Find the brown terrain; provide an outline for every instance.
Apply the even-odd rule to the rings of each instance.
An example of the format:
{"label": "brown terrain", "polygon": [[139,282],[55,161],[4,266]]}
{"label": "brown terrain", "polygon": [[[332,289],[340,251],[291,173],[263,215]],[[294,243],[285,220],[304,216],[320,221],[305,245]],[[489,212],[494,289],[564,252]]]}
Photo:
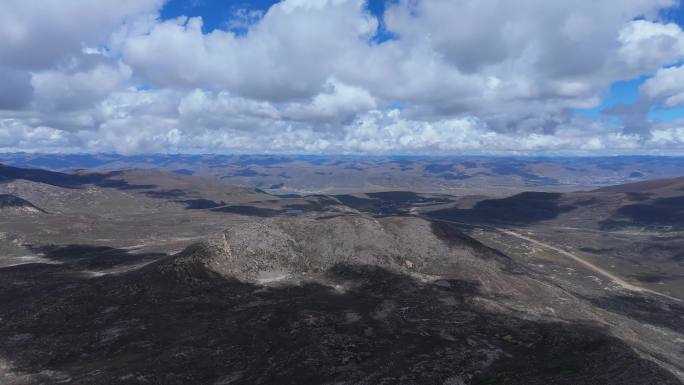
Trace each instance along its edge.
{"label": "brown terrain", "polygon": [[684,234],[684,179],[641,182],[580,192],[524,192],[507,196],[461,195],[444,190],[422,193],[403,191],[336,192],[332,195],[273,195],[251,187],[238,187],[199,177],[156,170],[85,170],[68,173],[0,165],[0,342],[0,384],[434,384],[457,385],[492,384],[680,384],[684,378]]}
{"label": "brown terrain", "polygon": [[276,194],[344,194],[362,192],[406,191],[460,195],[478,194],[502,197],[525,191],[565,192],[590,189],[650,179],[667,178],[684,175],[684,158],[659,156],[567,157],[499,157],[473,156],[453,157],[401,156],[338,156],[256,155],[203,155],[165,154],[128,156],[109,154],[46,154],[17,153],[13,154],[0,154],[0,163],[25,168],[44,168],[56,171],[72,171],[78,169],[117,170],[134,168],[162,170],[181,174],[207,177],[234,185],[249,186]]}

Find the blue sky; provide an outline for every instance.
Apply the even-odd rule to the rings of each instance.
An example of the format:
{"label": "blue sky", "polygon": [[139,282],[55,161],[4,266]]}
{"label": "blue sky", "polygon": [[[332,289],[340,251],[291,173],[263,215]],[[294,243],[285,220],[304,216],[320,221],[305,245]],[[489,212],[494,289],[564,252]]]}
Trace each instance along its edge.
{"label": "blue sky", "polygon": [[[226,29],[227,20],[231,19],[238,9],[255,10],[265,12],[274,4],[279,2],[276,0],[253,0],[249,1],[235,0],[169,0],[160,11],[160,18],[164,20],[176,18],[182,16],[202,16],[204,23],[203,29],[205,33],[215,29]],[[393,0],[369,0],[367,3],[367,9],[375,16],[381,18],[388,2]]]}
{"label": "blue sky", "polygon": [[[250,1],[234,0],[169,0],[160,11],[160,18],[163,20],[174,19],[182,16],[195,17],[202,17],[204,23],[203,28],[203,32],[207,33],[215,29],[230,30],[228,26],[228,21],[232,19],[238,10],[253,10],[265,13],[272,5],[279,2],[278,0],[254,0]],[[374,41],[380,42],[385,41],[394,37],[385,28],[383,20],[383,16],[385,9],[388,4],[394,3],[398,0],[368,0],[366,4],[367,10],[381,21]],[[244,33],[244,30],[233,31],[239,33]]]}
{"label": "blue sky", "polygon": [[668,22],[673,22],[683,26],[684,22],[684,7],[680,6],[669,8],[661,13],[664,20]]}
{"label": "blue sky", "polygon": [[[610,114],[606,114],[607,110],[620,105],[628,106],[633,105],[639,101],[640,97],[639,89],[649,77],[643,76],[638,78],[624,81],[615,82],[611,85],[603,97],[599,106],[589,109],[579,109],[575,110],[575,114],[591,118],[601,118],[599,117],[611,118]],[[684,119],[684,107],[677,107],[671,108],[661,105],[654,105],[649,110],[647,117],[653,121],[674,121]]]}
{"label": "blue sky", "polygon": [[225,0],[196,0],[192,1],[184,0],[169,0],[160,11],[160,18],[163,20],[173,19],[182,16],[194,17],[201,16],[204,22],[203,29],[205,33],[209,32],[215,29],[227,29],[227,23],[239,9],[266,11],[272,5],[278,1],[266,0],[239,1]]}
{"label": "blue sky", "polygon": [[[601,117],[605,110],[618,105],[632,105],[639,100],[639,89],[649,77],[647,76],[641,76],[634,79],[619,81],[612,84],[603,98],[600,105],[595,108],[589,109],[579,109],[574,112],[578,115],[596,118]],[[655,121],[670,121],[684,119],[684,107],[672,108],[668,108],[664,106],[654,106],[649,109],[648,118]],[[684,25],[684,7],[678,6],[666,10],[660,13],[664,22],[676,23],[681,26]]]}

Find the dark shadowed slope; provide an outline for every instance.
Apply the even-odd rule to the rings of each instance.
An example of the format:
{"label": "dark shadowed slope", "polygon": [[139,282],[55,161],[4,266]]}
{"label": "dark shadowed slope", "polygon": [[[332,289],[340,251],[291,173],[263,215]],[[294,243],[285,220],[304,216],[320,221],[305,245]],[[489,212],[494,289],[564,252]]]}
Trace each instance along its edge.
{"label": "dark shadowed slope", "polygon": [[604,192],[640,193],[663,194],[676,194],[684,192],[684,177],[678,177],[680,178],[658,179],[638,182],[618,185],[605,187],[595,191]]}
{"label": "dark shadowed slope", "polygon": [[[326,285],[314,282],[299,285],[268,288],[215,277],[191,284],[157,278],[138,281],[131,276],[98,278],[87,281],[70,280],[69,287],[53,291],[28,302],[9,304],[11,311],[0,327],[3,342],[0,351],[14,371],[36,374],[6,378],[7,385],[31,378],[33,383],[116,384],[162,383],[167,384],[319,384],[333,381],[338,384],[509,384],[530,385],[599,383],[607,385],[644,384],[675,385],[680,381],[653,363],[638,356],[630,347],[595,326],[537,320],[494,312],[479,305],[477,283],[452,279],[426,283],[376,267],[338,265],[325,274]],[[335,285],[349,287],[343,292],[334,289]]]}
{"label": "dark shadowed slope", "polygon": [[684,178],[673,179],[657,180],[614,186],[586,192],[561,193],[525,192],[508,197],[494,199],[483,197],[468,205],[466,199],[457,200],[453,205],[440,208],[436,210],[422,210],[432,217],[464,222],[521,225],[545,224],[569,224],[607,230],[635,227],[653,227],[657,226],[684,227]]}
{"label": "dark shadowed slope", "polygon": [[137,185],[132,185],[115,177],[121,174],[120,170],[106,173],[71,174],[38,169],[28,169],[12,167],[0,164],[0,182],[7,182],[15,180],[24,180],[42,183],[65,188],[81,188],[89,184],[100,186],[127,190],[128,189],[151,188],[155,186],[149,184]]}
{"label": "dark shadowed slope", "polygon": [[214,180],[166,172],[134,169],[104,172],[81,171],[70,173],[65,173],[39,169],[26,169],[0,165],[0,183],[7,183],[20,180],[45,184],[61,188],[78,189],[94,186],[134,192],[154,198],[168,199],[175,198],[196,198],[217,199],[230,197],[234,202],[242,197],[242,201],[265,199],[269,196],[252,188],[246,188],[228,185]]}
{"label": "dark shadowed slope", "polygon": [[678,178],[654,180],[604,188],[596,191],[601,192],[624,194],[625,204],[617,208],[613,215],[602,222],[603,228],[610,229],[633,226],[666,226],[684,228],[684,177]]}
{"label": "dark shadowed slope", "polygon": [[0,212],[6,214],[36,214],[41,213],[45,215],[46,211],[34,205],[30,202],[14,195],[8,194],[0,194]]}
{"label": "dark shadowed slope", "polygon": [[470,209],[450,208],[438,210],[430,212],[430,217],[476,223],[515,223],[526,224],[555,219],[561,214],[573,211],[577,207],[560,201],[563,195],[559,193],[527,192],[500,199],[485,199],[478,202]]}

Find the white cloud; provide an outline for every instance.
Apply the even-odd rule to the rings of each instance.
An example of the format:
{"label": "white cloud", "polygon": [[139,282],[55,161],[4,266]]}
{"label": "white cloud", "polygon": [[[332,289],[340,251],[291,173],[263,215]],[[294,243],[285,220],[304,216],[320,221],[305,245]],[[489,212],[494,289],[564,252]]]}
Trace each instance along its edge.
{"label": "white cloud", "polygon": [[[653,75],[641,89],[647,99],[632,115],[643,115],[649,102],[675,106],[684,104],[684,71],[681,67],[663,68],[684,59],[684,34],[678,25],[660,21],[659,11],[676,3],[672,0],[517,0],[401,0],[390,4],[383,18],[396,39],[378,43],[372,40],[379,25],[362,0],[284,0],[264,12],[239,10],[224,23],[241,34],[219,29],[203,34],[201,18],[156,19],[162,0],[103,0],[93,4],[76,0],[6,0],[0,3],[0,83],[0,148],[70,148],[92,151],[146,152],[163,151],[272,151],[406,153],[581,151],[637,151],[655,148],[672,149],[683,142],[677,125],[649,129],[573,117],[572,109],[596,107],[608,88],[615,81]],[[402,106],[395,110],[384,110],[383,106]]]}
{"label": "white cloud", "polygon": [[359,47],[367,47],[367,40],[376,28],[376,20],[363,11],[363,3],[357,0],[323,2],[287,1],[274,5],[257,24],[253,25],[245,37],[236,37],[234,33],[217,30],[205,35],[201,33],[202,21],[198,18],[184,19],[160,23],[148,34],[131,38],[124,48],[124,60],[147,80],[158,86],[179,86],[229,90],[242,96],[277,101],[283,101],[304,97],[311,97],[320,91],[338,64],[341,54],[358,52]]}
{"label": "white cloud", "polygon": [[233,96],[226,92],[212,93],[196,89],[185,96],[179,101],[178,110],[183,125],[189,129],[219,129],[254,130],[259,128],[264,122],[278,119],[279,113],[275,107],[269,103]]}
{"label": "white cloud", "polygon": [[620,32],[619,40],[622,44],[618,53],[628,66],[640,73],[654,71],[665,65],[673,63],[684,58],[684,33],[679,26],[673,23],[665,24],[651,22],[643,20],[637,20],[630,23]]}
{"label": "white cloud", "polygon": [[226,24],[229,30],[234,31],[247,31],[249,27],[257,23],[263,16],[264,12],[260,10],[253,10],[241,8],[235,12],[233,16]]}
{"label": "white cloud", "polygon": [[13,151],[20,149],[46,151],[73,150],[69,138],[69,134],[61,130],[40,125],[36,126],[32,126],[21,120],[17,119],[0,119],[0,151]]}
{"label": "white cloud", "polygon": [[53,110],[70,110],[96,103],[105,98],[111,93],[125,85],[132,74],[131,68],[124,64],[120,63],[115,66],[99,65],[88,71],[69,73],[53,70],[42,71],[32,75],[31,83],[35,91],[36,101],[39,108]]}
{"label": "white cloud", "polygon": [[30,70],[47,68],[69,55],[79,53],[83,44],[98,45],[106,42],[112,32],[123,23],[144,14],[155,13],[162,3],[162,0],[104,0],[92,1],[70,0],[3,0],[0,4],[0,64],[8,65]]}
{"label": "white cloud", "polygon": [[684,104],[684,66],[660,69],[653,78],[647,80],[641,87],[641,91],[649,97],[653,99],[665,99],[665,104],[670,107],[674,107]]}
{"label": "white cloud", "polygon": [[495,131],[483,121],[473,116],[440,119],[432,121],[415,120],[398,110],[370,110],[345,123],[340,123],[335,130],[320,130],[317,125],[306,122],[289,122],[284,120],[267,105],[254,105],[244,99],[195,90],[186,94],[150,91],[143,93],[126,91],[104,101],[92,113],[92,127],[82,128],[72,122],[73,129],[67,131],[53,128],[40,119],[0,119],[0,149],[87,149],[91,151],[114,151],[126,154],[153,152],[259,152],[368,153],[377,154],[396,153],[419,154],[480,153],[524,153],[551,152],[570,153],[599,151],[612,152],[649,151],[654,148],[680,151],[684,142],[684,129],[673,126],[658,127],[651,140],[645,141],[637,135],[628,135],[617,132],[611,126],[583,120],[574,120],[558,125],[553,133],[535,132],[520,133]]}
{"label": "white cloud", "polygon": [[332,78],[324,87],[324,92],[318,94],[305,103],[292,103],[285,106],[283,116],[290,119],[306,121],[318,121],[335,120],[344,121],[353,118],[356,114],[370,110],[375,109],[377,104],[373,96],[366,90],[360,87],[347,85]]}

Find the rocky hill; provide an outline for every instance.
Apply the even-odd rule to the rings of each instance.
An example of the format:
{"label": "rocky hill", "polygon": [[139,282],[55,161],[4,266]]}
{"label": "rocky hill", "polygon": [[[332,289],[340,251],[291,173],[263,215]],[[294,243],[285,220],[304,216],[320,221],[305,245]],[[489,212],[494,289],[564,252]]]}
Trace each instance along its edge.
{"label": "rocky hill", "polygon": [[298,280],[325,272],[337,265],[377,266],[399,274],[416,274],[435,277],[447,274],[451,276],[471,279],[477,276],[484,282],[483,288],[487,286],[487,282],[496,282],[498,289],[513,281],[501,274],[502,269],[512,272],[522,269],[508,257],[483,245],[448,225],[409,217],[392,217],[376,218],[357,214],[324,217],[270,218],[255,222],[236,224],[198,244],[193,245],[181,253],[155,266],[162,273],[190,279],[216,275],[224,278],[256,283],[283,280],[287,281]]}

